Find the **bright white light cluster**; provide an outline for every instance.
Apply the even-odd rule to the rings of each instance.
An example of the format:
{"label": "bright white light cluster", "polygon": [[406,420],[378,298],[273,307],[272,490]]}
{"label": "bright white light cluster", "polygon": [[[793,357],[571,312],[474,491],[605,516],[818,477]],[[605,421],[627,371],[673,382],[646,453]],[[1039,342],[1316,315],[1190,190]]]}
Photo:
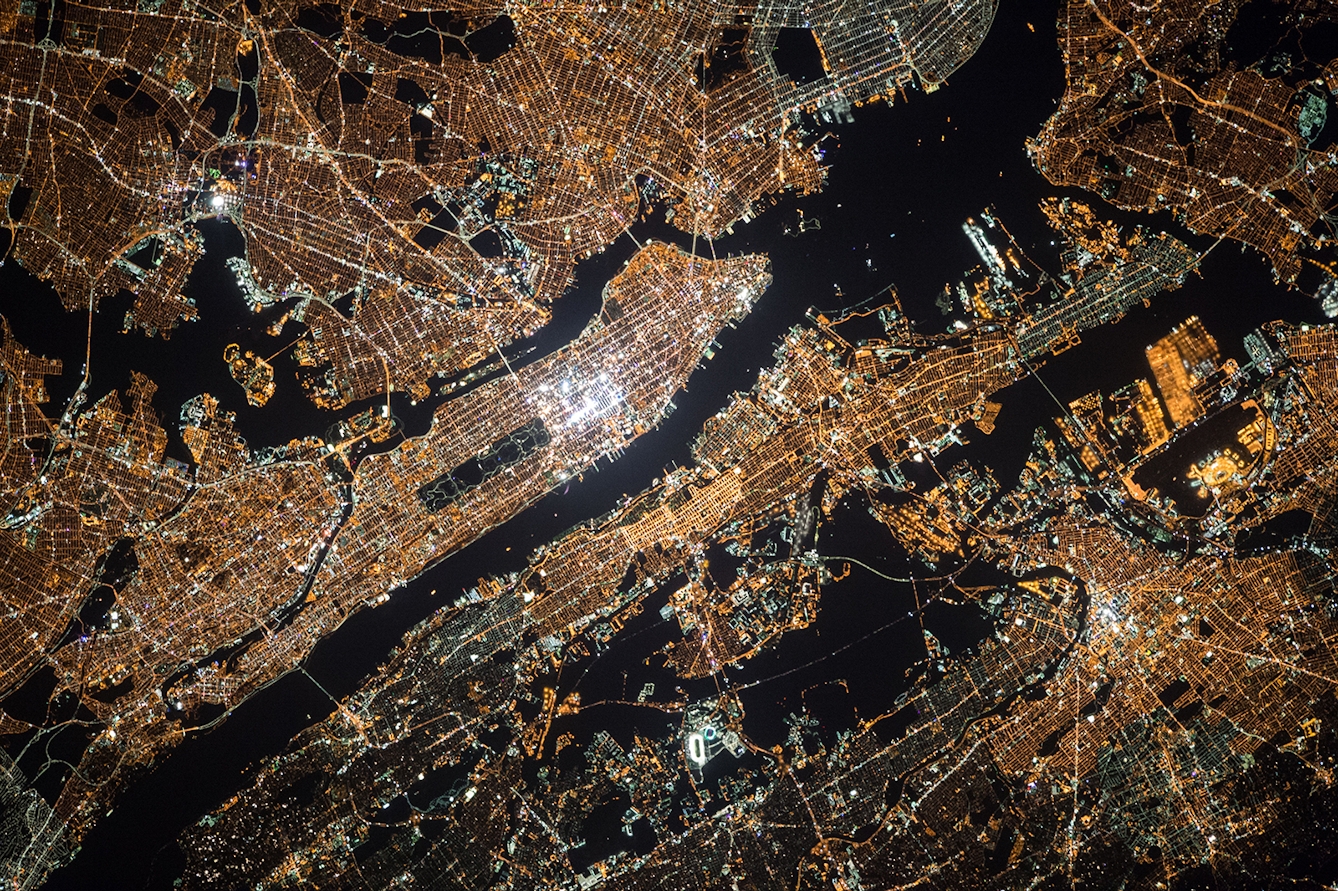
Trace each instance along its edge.
{"label": "bright white light cluster", "polygon": [[624,403],[624,395],[611,381],[607,373],[601,373],[597,378],[582,387],[565,379],[558,388],[566,406],[570,410],[574,409],[566,421],[566,426],[570,428],[582,423],[591,417],[607,417],[615,412],[620,403]]}
{"label": "bright white light cluster", "polygon": [[707,725],[700,730],[689,734],[686,739],[686,747],[689,760],[699,768],[703,766],[709,761],[711,756],[710,749],[718,737],[718,732],[715,726]]}

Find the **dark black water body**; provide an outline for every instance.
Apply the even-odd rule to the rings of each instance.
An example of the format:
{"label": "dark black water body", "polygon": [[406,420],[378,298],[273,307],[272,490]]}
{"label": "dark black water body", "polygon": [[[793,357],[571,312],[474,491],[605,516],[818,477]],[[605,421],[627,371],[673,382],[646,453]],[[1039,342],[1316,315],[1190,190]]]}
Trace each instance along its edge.
{"label": "dark black water body", "polygon": [[[285,328],[284,337],[271,337],[265,329],[286,310],[278,306],[251,313],[226,259],[244,252],[244,238],[231,223],[214,219],[197,224],[206,241],[206,253],[194,266],[183,291],[196,302],[201,320],[179,324],[166,339],[149,339],[137,330],[122,333],[123,320],[133,301],[126,292],[102,301],[89,326],[86,311],[66,312],[53,290],[11,261],[0,267],[0,312],[9,322],[17,340],[33,353],[63,360],[63,374],[46,382],[51,399],[47,409],[52,416],[64,411],[79,384],[87,355],[89,359],[89,385],[84,395],[84,409],[112,390],[127,391],[134,371],[148,376],[159,386],[153,403],[169,434],[169,454],[181,460],[190,460],[176,433],[181,404],[205,391],[219,400],[221,409],[236,414],[238,428],[252,447],[282,444],[295,437],[322,433],[343,415],[321,410],[306,399],[292,375],[295,365],[284,348],[294,337],[292,325]],[[226,346],[234,343],[274,362],[279,387],[264,409],[248,405],[242,389],[231,377],[222,356]]]}
{"label": "dark black water body", "polygon": [[[779,641],[726,676],[738,690],[746,710],[745,728],[758,745],[770,746],[783,742],[789,733],[788,716],[803,714],[806,703],[805,691],[835,681],[844,681],[844,703],[861,717],[870,719],[887,710],[896,697],[907,689],[912,679],[906,672],[926,655],[917,599],[927,603],[937,586],[898,583],[882,577],[926,579],[932,572],[912,564],[887,531],[868,511],[861,499],[849,498],[838,507],[831,521],[820,525],[816,549],[827,557],[853,556],[865,565],[849,564],[850,576],[824,590],[816,623],[804,630],[787,633]],[[838,560],[828,565],[840,573],[846,564]]]}
{"label": "dark black water body", "polygon": [[[895,284],[908,312],[926,332],[946,327],[933,298],[979,261],[959,225],[989,204],[1032,257],[1048,269],[1058,267],[1037,202],[1056,193],[1031,167],[1023,147],[1054,108],[1063,86],[1052,3],[1005,1],[981,51],[940,92],[864,109],[823,143],[831,167],[826,192],[802,198],[788,195],[726,239],[695,242],[701,255],[767,252],[775,281],[748,319],[718,337],[722,348],[675,400],[679,410],[625,452],[429,570],[379,608],[355,615],[314,649],[306,670],[337,698],[355,691],[409,628],[483,576],[520,568],[533,547],[614,506],[622,495],[643,490],[668,464],[687,464],[689,440],[734,391],[749,389],[759,369],[771,365],[776,340],[812,306],[831,311],[856,304]],[[167,887],[179,860],[170,843],[182,829],[247,784],[259,761],[280,752],[295,733],[329,715],[333,704],[307,677],[293,673],[255,695],[216,729],[187,739],[131,787],[88,835],[75,862],[53,875],[49,888]],[[824,739],[852,715],[873,718],[912,683],[907,673],[925,654],[917,603],[928,586],[893,582],[855,566],[850,577],[828,590],[815,625],[784,636],[770,651],[723,675],[747,707],[746,731],[765,745],[785,738],[788,714],[810,708]],[[119,333],[125,305],[110,300],[94,318],[92,395],[127,386],[130,368],[146,373],[161,385],[155,403],[173,427],[180,403],[204,389],[221,399],[253,446],[323,430],[339,416],[310,407],[278,360],[279,390],[265,410],[250,409],[221,359],[223,346],[233,341],[266,357],[282,346],[246,308],[221,262],[241,249],[240,236],[225,223],[203,224],[210,248],[189,285],[204,321],[180,326],[167,342]],[[1039,375],[1062,402],[1148,374],[1143,347],[1196,313],[1228,354],[1243,359],[1240,337],[1264,320],[1320,320],[1312,300],[1274,287],[1263,260],[1223,244],[1204,263],[1205,276],[1131,314],[1116,326],[1083,334],[1083,345],[1049,361]],[[655,681],[658,695],[679,685],[694,699],[712,695],[714,681],[684,684],[642,661],[679,631],[658,617],[662,591],[609,649],[586,665],[568,666],[561,688],[578,683],[585,702],[622,693]],[[68,373],[50,386],[57,407],[70,397],[85,352],[84,319],[61,311],[54,295],[11,264],[0,269],[0,310],[32,351],[66,358]],[[998,430],[940,459],[969,458],[990,465],[1005,488],[1015,481],[1036,428],[1059,410],[1037,379],[1004,389]],[[599,305],[599,291],[636,247],[626,237],[579,268],[576,289],[555,304],[555,322],[542,336],[508,350],[531,361],[575,337]],[[820,531],[819,550],[827,554],[862,552],[870,566],[897,578],[930,573],[909,563],[860,503],[851,501]],[[626,743],[634,732],[666,732],[675,720],[641,707],[592,708],[572,726],[584,737],[604,728]],[[925,611],[925,623],[957,653],[981,632],[978,618],[946,607]],[[1202,250],[1210,241],[1186,236],[1168,216],[1136,217],[1113,210],[1094,196],[1073,193],[1111,219],[1168,229]],[[692,246],[692,238],[646,222],[632,233]],[[800,210],[822,227],[791,237]]]}

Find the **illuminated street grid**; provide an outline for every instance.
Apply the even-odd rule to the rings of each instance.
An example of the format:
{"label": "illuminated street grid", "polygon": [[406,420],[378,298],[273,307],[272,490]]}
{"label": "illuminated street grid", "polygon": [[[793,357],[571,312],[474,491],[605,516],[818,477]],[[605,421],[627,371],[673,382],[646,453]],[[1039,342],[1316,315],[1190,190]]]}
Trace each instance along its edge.
{"label": "illuminated street grid", "polygon": [[[320,6],[146,0],[135,6],[63,3],[55,16],[26,1],[0,13],[0,190],[14,242],[9,257],[52,285],[69,311],[87,312],[122,288],[135,294],[123,328],[169,338],[176,325],[208,323],[181,289],[204,248],[197,222],[223,217],[246,237],[245,255],[227,262],[252,310],[268,309],[276,338],[302,323],[291,353],[312,402],[331,409],[395,390],[423,399],[443,377],[473,382],[505,366],[501,348],[542,328],[578,261],[612,245],[653,205],[701,243],[755,214],[768,194],[820,189],[825,172],[800,111],[831,120],[855,105],[937,88],[977,49],[995,13],[989,0],[723,7],[711,2],[638,5],[592,13],[585,6],[462,7],[429,16],[370,0]],[[91,741],[79,765],[50,762],[48,773],[69,778],[54,808],[75,842],[135,768],[301,661],[318,639],[362,605],[384,601],[401,584],[656,424],[721,327],[742,315],[768,284],[764,258],[702,260],[648,245],[609,288],[608,314],[565,350],[446,402],[425,438],[390,441],[389,414],[365,410],[337,422],[338,441],[310,437],[253,455],[214,396],[202,394],[180,409],[190,463],[167,459],[154,382],[138,376],[129,390],[42,416],[41,375],[58,372],[5,336],[3,359],[10,437],[1,468],[13,505],[0,538],[0,690],[11,691],[43,670],[54,670],[57,696],[76,695]],[[415,493],[538,419],[550,440],[536,453],[430,515]],[[781,28],[807,29],[821,58],[822,76],[797,84],[771,58]],[[240,350],[222,357],[255,406],[270,399],[269,360]],[[111,589],[116,605],[89,627],[76,619],[89,591]],[[724,62],[740,22],[747,33],[742,66]],[[64,856],[54,845],[28,881]],[[7,733],[31,729],[6,715]]]}
{"label": "illuminated street grid", "polygon": [[[634,5],[592,15],[586,7],[457,7],[448,20],[365,0],[343,5],[149,2],[132,9],[97,3],[64,3],[55,18],[24,2],[0,15],[0,189],[14,241],[9,257],[54,286],[68,309],[84,312],[123,288],[136,295],[123,327],[165,336],[202,315],[180,291],[203,248],[200,219],[224,217],[246,235],[246,256],[228,261],[252,309],[272,308],[274,337],[293,321],[306,325],[292,350],[313,403],[332,409],[391,390],[427,397],[433,379],[496,369],[503,346],[542,327],[577,262],[618,240],[653,202],[682,230],[709,238],[756,213],[765,194],[822,187],[824,167],[798,112],[843,116],[852,105],[937,87],[977,49],[995,12],[988,0],[737,8],[708,3]],[[128,770],[298,663],[319,637],[364,603],[382,602],[393,589],[656,423],[722,324],[739,317],[768,284],[761,258],[700,262],[649,246],[610,288],[618,312],[561,353],[446,403],[429,435],[356,463],[357,444],[388,440],[388,417],[365,411],[336,424],[346,439],[326,443],[314,436],[253,456],[213,396],[201,395],[182,407],[182,433],[194,462],[168,460],[151,381],[137,377],[129,392],[41,417],[40,373],[56,373],[5,337],[5,386],[13,448],[4,453],[4,485],[15,503],[0,541],[0,585],[8,615],[0,629],[0,689],[11,690],[48,664],[61,690],[85,690],[93,742],[55,807],[76,840]],[[415,491],[537,418],[552,438],[542,451],[436,514],[424,515]],[[108,582],[117,603],[103,625],[80,633],[72,621],[119,540],[130,540],[132,569]],[[782,27],[810,28],[825,74],[801,85],[778,72],[771,53]],[[265,360],[240,353],[225,358],[253,405],[269,399]],[[727,72],[724,47],[743,20],[748,63]]]}
{"label": "illuminated street grid", "polygon": [[[1327,784],[1332,761],[1320,748],[1337,713],[1331,571],[1322,556],[1296,544],[1235,556],[1230,537],[1299,505],[1314,514],[1310,542],[1332,540],[1338,331],[1279,323],[1252,335],[1250,365],[1219,362],[1211,334],[1191,318],[1164,342],[1197,361],[1190,394],[1205,414],[1181,424],[1161,416],[1170,441],[1152,449],[1116,432],[1134,409],[1095,393],[1069,405],[1003,496],[987,473],[961,461],[924,493],[905,481],[904,468],[951,452],[987,395],[1023,376],[1007,317],[934,338],[911,335],[894,302],[879,309],[888,338],[848,343],[828,319],[792,330],[751,392],[738,394],[694,442],[692,467],[675,469],[617,510],[538,549],[525,573],[485,581],[409,634],[384,672],[181,840],[198,886],[236,881],[468,886],[495,875],[517,887],[846,887],[900,887],[932,874],[943,887],[1011,887],[1101,873],[1113,838],[1137,857],[1160,851],[1156,874],[1167,879],[1210,856],[1223,868],[1264,856],[1297,788]],[[893,496],[900,507],[884,512],[891,536],[929,562],[957,547],[1010,571],[1013,583],[958,589],[951,574],[921,580],[922,596],[971,599],[997,622],[976,653],[950,655],[926,632],[927,670],[889,714],[866,717],[828,749],[797,716],[786,745],[761,750],[743,729],[748,685],[732,689],[725,668],[754,654],[754,643],[805,626],[849,567],[805,545],[804,518],[854,492]],[[629,748],[597,732],[580,764],[560,770],[548,755],[572,744],[563,717],[613,704],[535,692],[560,662],[600,651],[666,582],[673,582],[663,614],[683,631],[664,657],[682,677],[716,676],[722,695],[705,701],[644,689],[630,704],[679,716],[677,742],[637,737]],[[632,802],[623,825],[646,819],[658,839],[650,854],[614,853],[578,875],[569,862],[591,810],[620,792]],[[1207,497],[1140,486],[1134,479],[1234,411],[1245,421],[1229,438],[1202,444],[1210,457],[1235,449],[1253,458],[1243,466],[1211,459],[1177,471],[1212,488]],[[708,552],[718,545],[749,559],[735,579],[713,579]],[[715,759],[754,759],[716,784],[704,781],[701,769]],[[500,723],[526,748],[492,748],[480,735]],[[435,777],[457,777],[448,795],[426,800]],[[789,555],[766,543],[777,525],[788,531]],[[537,780],[521,777],[526,757],[542,758]],[[1288,793],[1272,785],[1281,770],[1293,785]],[[283,831],[254,841],[277,818]],[[1186,534],[1202,543],[1186,554]]]}
{"label": "illuminated street grid", "polygon": [[[371,0],[324,6],[267,3],[255,14],[242,5],[155,0],[134,11],[100,3],[69,3],[56,34],[28,3],[5,22],[0,83],[0,196],[18,216],[13,257],[56,287],[69,309],[83,309],[124,287],[138,295],[125,324],[168,336],[176,323],[199,315],[179,291],[201,249],[193,221],[223,215],[247,236],[247,256],[236,271],[254,305],[298,299],[291,316],[322,328],[336,375],[325,399],[338,405],[387,387],[419,392],[431,374],[464,369],[549,320],[548,304],[571,282],[574,263],[617,240],[642,210],[637,177],[644,177],[682,230],[712,236],[758,212],[757,202],[770,192],[819,189],[824,173],[796,112],[844,113],[853,104],[899,96],[914,81],[932,90],[974,52],[994,15],[989,0],[959,2],[733,6],[705,2],[612,9],[593,17],[585,6],[461,6],[434,19]],[[812,29],[827,75],[802,86],[779,72],[771,54],[781,27]],[[744,64],[698,82],[740,21],[747,33]],[[327,301],[352,292],[370,300],[353,319],[339,317]]]}
{"label": "illuminated street grid", "polygon": [[[125,404],[114,391],[78,416],[72,430],[56,431],[40,414],[41,376],[61,369],[32,357],[9,338],[4,355],[12,418],[56,439],[56,461],[43,464],[17,450],[6,465],[10,485],[27,494],[4,560],[15,617],[4,625],[4,667],[17,674],[43,657],[47,642],[60,636],[90,579],[101,576],[95,562],[132,528],[138,569],[118,587],[108,627],[77,636],[44,655],[63,683],[82,689],[101,729],[56,806],[58,814],[77,823],[91,803],[112,792],[121,772],[181,738],[184,721],[205,706],[225,709],[301,662],[320,638],[360,607],[381,602],[428,564],[461,548],[656,425],[721,328],[743,317],[770,283],[767,263],[758,256],[706,261],[661,244],[647,244],[605,290],[605,309],[572,344],[514,373],[483,384],[438,409],[430,432],[349,466],[344,460],[351,442],[296,441],[258,462],[210,396],[194,399],[182,410],[182,434],[195,468],[164,458],[167,437],[151,404],[155,385],[138,375]],[[550,433],[546,446],[438,512],[428,512],[413,492],[487,448],[490,441],[537,418]],[[6,716],[11,730],[27,729]]]}
{"label": "illuminated street grid", "polygon": [[[1331,784],[1337,710],[1331,554],[1338,499],[1338,336],[1332,328],[1274,324],[1247,337],[1248,365],[1221,361],[1212,334],[1191,318],[1149,346],[1148,376],[1057,408],[1017,483],[957,460],[923,491],[906,474],[1009,418],[991,396],[1190,273],[1199,256],[1167,233],[1121,232],[1074,201],[1043,206],[1063,242],[1064,290],[1039,289],[989,213],[963,226],[985,265],[956,295],[975,320],[944,336],[914,335],[894,300],[879,311],[887,337],[853,342],[821,315],[784,337],[771,367],[705,426],[688,467],[673,469],[614,511],[538,549],[524,574],[487,580],[409,634],[383,671],[183,839],[192,883],[571,887],[796,887],[1005,886],[1098,879],[1113,851],[1168,881],[1196,863],[1255,870],[1272,855],[1272,828],[1301,822],[1296,803]],[[222,215],[247,236],[247,259],[230,264],[253,309],[276,304],[308,329],[293,349],[315,403],[333,408],[395,389],[425,397],[431,378],[494,364],[503,346],[542,327],[577,262],[620,238],[653,197],[683,231],[711,237],[752,216],[767,193],[820,188],[824,173],[796,111],[829,119],[915,84],[932,91],[977,48],[994,13],[990,2],[738,7],[660,2],[592,14],[584,7],[461,8],[433,51],[398,43],[401,9],[371,0],[317,10],[149,0],[134,11],[65,3],[58,34],[29,2],[0,13],[0,185],[19,262],[54,285],[71,311],[125,288],[136,296],[123,326],[165,336],[200,313],[180,290],[203,247],[193,222]],[[188,401],[179,420],[192,463],[170,460],[150,379],[50,418],[41,379],[72,370],[31,355],[5,331],[0,351],[9,435],[0,475],[13,504],[0,539],[0,682],[10,691],[45,663],[95,735],[52,810],[21,788],[1,755],[0,798],[27,800],[26,882],[62,860],[132,771],[299,663],[322,635],[658,423],[721,327],[745,314],[770,281],[764,258],[706,259],[648,244],[606,288],[605,311],[567,348],[444,403],[427,435],[357,459],[357,442],[387,443],[388,423],[374,411],[341,421],[342,440],[303,439],[254,456],[210,395]],[[1126,209],[1177,209],[1192,228],[1259,247],[1285,282],[1316,268],[1338,164],[1305,146],[1323,122],[1310,95],[1182,47],[1221,42],[1211,7],[1161,8],[1141,22],[1074,0],[1060,19],[1069,90],[1030,151],[1051,182],[1088,187]],[[925,670],[894,712],[866,718],[828,750],[798,715],[786,745],[763,751],[744,732],[746,688],[695,701],[643,689],[636,704],[682,717],[677,737],[620,744],[605,733],[583,747],[587,770],[546,765],[527,780],[525,757],[575,746],[563,720],[597,704],[533,691],[558,666],[606,647],[653,593],[672,583],[662,615],[683,633],[662,656],[684,678],[713,677],[816,618],[821,594],[853,570],[813,549],[811,533],[845,497],[861,498],[920,564],[979,558],[1013,574],[1014,582],[963,590],[950,573],[919,580],[928,597],[976,601],[997,627],[973,654],[948,654],[927,632]],[[650,855],[612,854],[578,876],[568,858],[591,811],[620,791],[657,835]],[[781,27],[811,28],[827,76],[800,86],[779,73],[770,53]],[[440,502],[419,495],[525,430],[544,430],[512,461]],[[1243,551],[1235,537],[1298,509],[1312,518],[1305,535]],[[112,587],[116,604],[95,630],[73,622],[88,590]],[[262,367],[240,354],[236,375],[254,398],[268,398]],[[714,546],[746,559],[736,578],[712,575]],[[710,786],[702,769],[717,757],[751,765]],[[740,29],[746,65],[724,64]],[[491,747],[499,726],[523,745]],[[32,729],[0,713],[0,733]]]}
{"label": "illuminated street grid", "polygon": [[[1243,68],[1226,60],[1228,31],[1236,12],[1191,2],[1164,4],[1148,15],[1132,14],[1125,4],[1103,0],[1067,0],[1061,7],[1058,36],[1068,82],[1058,109],[1029,147],[1037,167],[1053,184],[1088,188],[1124,209],[1149,211],[1174,209],[1192,230],[1245,242],[1265,254],[1279,279],[1294,283],[1305,269],[1332,268],[1334,234],[1327,220],[1338,192],[1338,152],[1310,148],[1325,122],[1326,93],[1338,85],[1338,60],[1286,57],[1272,64]],[[1303,34],[1324,19],[1299,6],[1290,10],[1288,25]],[[1319,76],[1293,87],[1288,84],[1308,68]],[[1297,46],[1313,46],[1303,38]]]}

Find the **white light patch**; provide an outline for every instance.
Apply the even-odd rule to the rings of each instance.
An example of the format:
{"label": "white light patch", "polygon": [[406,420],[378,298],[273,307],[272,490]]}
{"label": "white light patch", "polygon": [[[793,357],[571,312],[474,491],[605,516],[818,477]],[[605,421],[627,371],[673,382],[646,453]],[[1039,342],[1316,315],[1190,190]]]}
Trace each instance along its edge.
{"label": "white light patch", "polygon": [[687,738],[687,753],[690,760],[699,767],[705,765],[707,761],[706,743],[701,733],[692,733]]}
{"label": "white light patch", "polygon": [[[596,380],[583,387],[568,387],[565,381],[562,390],[565,395],[574,392],[579,395],[574,401],[576,410],[569,416],[565,425],[569,428],[580,424],[592,417],[607,417],[615,413],[619,404],[624,401],[624,396],[617,388],[611,385],[607,374],[601,374]],[[567,406],[572,407],[570,401]]]}

